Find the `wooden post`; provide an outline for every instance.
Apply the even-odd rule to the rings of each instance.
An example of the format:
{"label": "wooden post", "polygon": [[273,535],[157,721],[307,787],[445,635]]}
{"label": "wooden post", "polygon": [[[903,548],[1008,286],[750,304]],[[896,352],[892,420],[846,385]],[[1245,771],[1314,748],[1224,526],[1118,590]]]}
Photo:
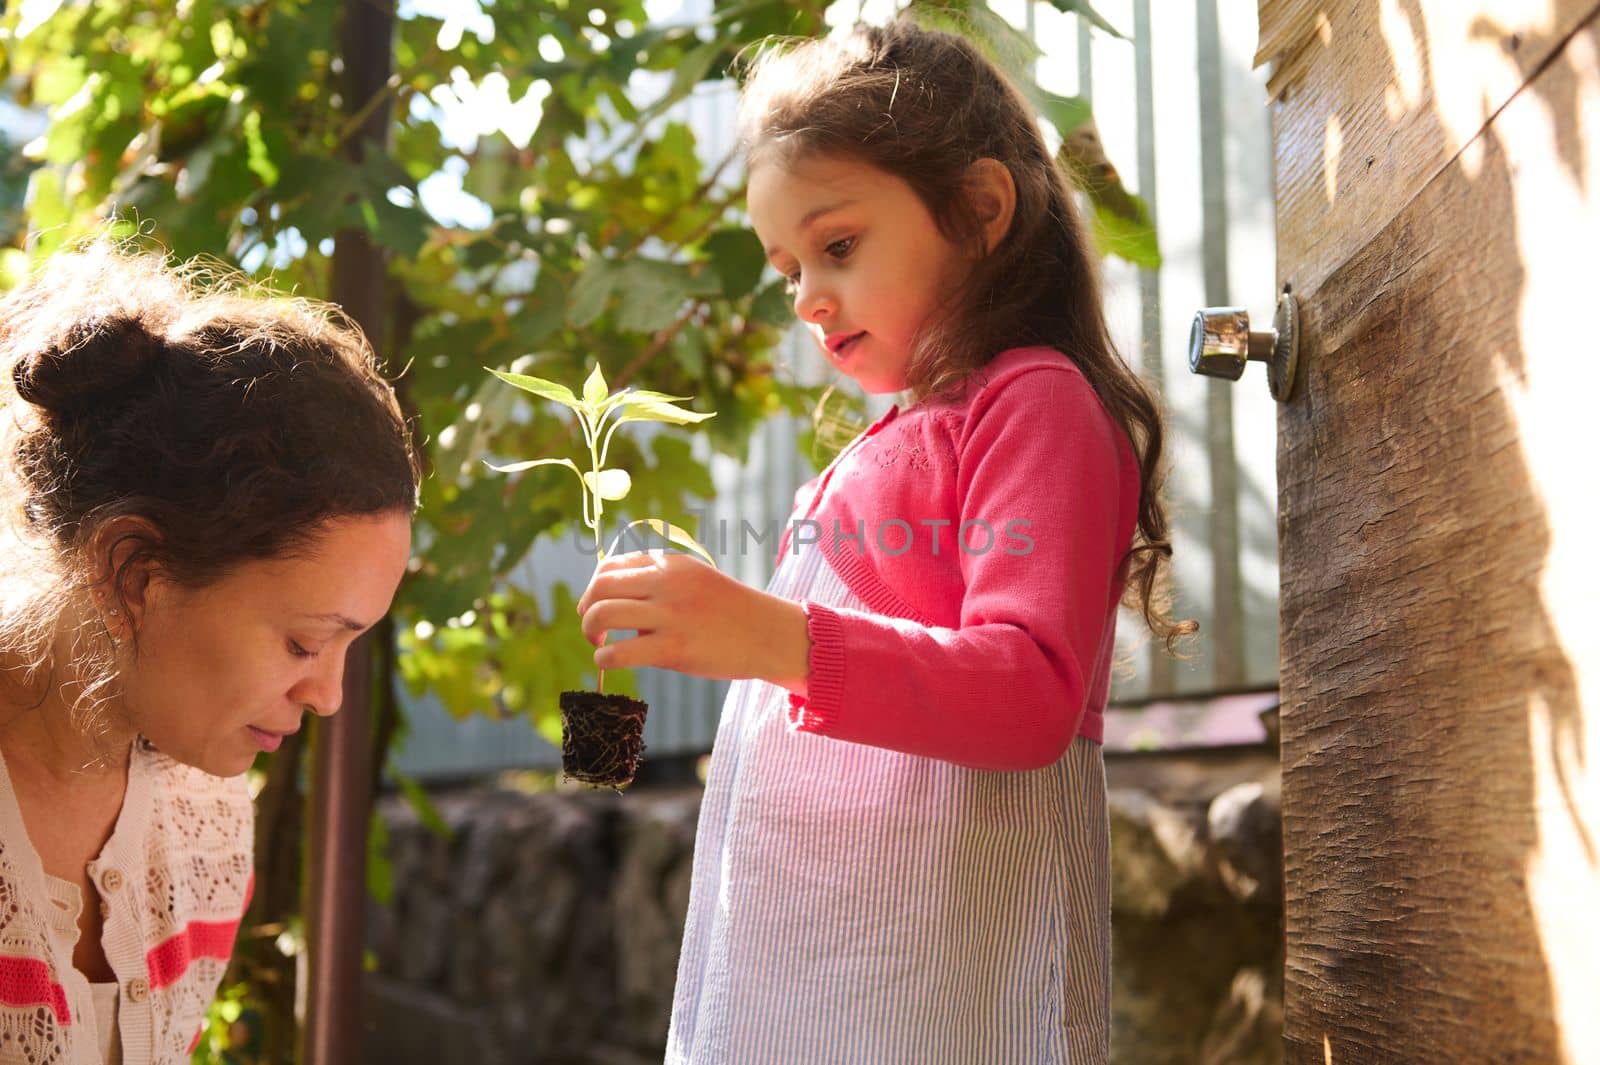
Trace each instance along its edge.
{"label": "wooden post", "polygon": [[1484,0],[1420,0],[1397,7],[1369,0],[1334,5],[1268,0],[1260,5],[1262,58],[1273,61],[1279,271],[1301,300],[1300,382],[1279,418],[1283,803],[1286,891],[1285,1058],[1292,1065],[1439,1062],[1569,1065],[1600,1060],[1600,706],[1600,642],[1595,635],[1593,410],[1600,379],[1585,321],[1595,284],[1584,262],[1600,236],[1600,2],[1563,0],[1533,8]]}
{"label": "wooden post", "polygon": [[[355,641],[346,663],[342,710],[332,717],[319,719],[313,727],[306,919],[307,923],[306,1011],[300,1060],[310,1065],[355,1065],[360,1059],[362,1036],[362,965],[366,885],[366,843],[372,800],[371,708],[373,671],[372,634]],[[387,98],[372,106],[373,97],[386,94],[392,61],[393,0],[347,0],[340,35],[343,111],[352,116],[366,112],[360,128],[348,139],[345,151],[352,164],[359,164],[366,150],[387,150],[390,107]],[[376,351],[383,352],[385,263],[383,249],[359,230],[343,230],[336,235],[331,296],[359,324]]]}

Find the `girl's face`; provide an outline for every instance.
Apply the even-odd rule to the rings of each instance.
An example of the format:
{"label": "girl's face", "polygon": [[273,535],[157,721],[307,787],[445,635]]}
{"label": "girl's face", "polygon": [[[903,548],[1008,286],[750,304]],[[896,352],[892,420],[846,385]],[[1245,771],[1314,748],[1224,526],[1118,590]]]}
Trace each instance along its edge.
{"label": "girl's face", "polygon": [[118,635],[124,715],[154,745],[178,761],[226,778],[245,771],[260,751],[275,749],[284,734],[300,729],[305,711],[327,716],[340,708],[345,657],[354,639],[386,615],[410,555],[410,522],[405,515],[393,513],[329,521],[307,558],[247,562],[209,586],[194,591],[153,577],[130,607],[138,623],[138,654],[131,654],[125,625],[111,630]]}
{"label": "girl's face", "polygon": [[752,224],[772,264],[789,279],[798,317],[807,324],[833,364],[873,395],[907,388],[906,369],[920,333],[943,310],[964,277],[970,261],[940,231],[928,209],[905,181],[869,164],[838,156],[808,156],[794,162],[758,161],[749,175],[748,206]]}

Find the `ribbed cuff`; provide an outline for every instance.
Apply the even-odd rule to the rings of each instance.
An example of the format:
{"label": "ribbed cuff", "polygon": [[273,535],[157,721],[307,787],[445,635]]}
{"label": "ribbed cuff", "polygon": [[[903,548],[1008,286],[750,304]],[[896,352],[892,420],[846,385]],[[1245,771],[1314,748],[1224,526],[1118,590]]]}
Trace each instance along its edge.
{"label": "ribbed cuff", "polygon": [[842,697],[844,682],[844,637],[842,620],[835,610],[807,599],[799,603],[806,615],[810,648],[808,658],[807,694],[803,697],[793,693],[789,694],[789,720],[794,730],[825,735],[833,732],[842,708]]}

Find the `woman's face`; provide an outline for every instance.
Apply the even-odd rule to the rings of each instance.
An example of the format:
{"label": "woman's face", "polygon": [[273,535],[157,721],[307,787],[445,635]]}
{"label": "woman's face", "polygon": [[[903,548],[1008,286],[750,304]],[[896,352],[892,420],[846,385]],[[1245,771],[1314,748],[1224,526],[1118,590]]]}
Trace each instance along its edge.
{"label": "woman's face", "polygon": [[300,729],[306,711],[329,716],[341,706],[345,655],[355,639],[387,613],[410,555],[410,521],[401,513],[331,520],[303,558],[246,562],[212,585],[194,591],[153,576],[131,610],[138,629],[138,651],[134,654],[127,639],[120,640],[121,686],[127,720],[167,756],[219,776],[234,776],[248,769],[259,751],[276,749],[283,735]]}

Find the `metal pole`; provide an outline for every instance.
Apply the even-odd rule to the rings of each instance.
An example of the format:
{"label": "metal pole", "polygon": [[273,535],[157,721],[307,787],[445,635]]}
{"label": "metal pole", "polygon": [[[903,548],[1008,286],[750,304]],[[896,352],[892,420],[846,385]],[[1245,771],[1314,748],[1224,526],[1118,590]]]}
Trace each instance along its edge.
{"label": "metal pole", "polygon": [[[1238,471],[1233,428],[1232,385],[1226,381],[1208,380],[1206,420],[1212,499],[1210,530],[1213,578],[1211,638],[1213,689],[1226,690],[1239,686],[1244,680],[1244,626],[1242,584],[1239,558]],[[1217,0],[1197,0],[1200,157],[1200,180],[1203,209],[1203,263],[1205,298],[1209,307],[1229,304],[1228,221],[1226,186],[1224,83]]]}
{"label": "metal pole", "polygon": [[[1148,207],[1151,223],[1160,233],[1156,178],[1156,143],[1154,110],[1153,39],[1154,35],[1150,0],[1134,0],[1134,31],[1136,79],[1137,177],[1139,192]],[[1141,370],[1165,410],[1168,406],[1164,372],[1161,324],[1162,309],[1159,270],[1141,269],[1139,273],[1141,316]],[[1153,641],[1148,649],[1149,686],[1146,693],[1151,697],[1171,695],[1175,688],[1174,662],[1161,644]]]}
{"label": "metal pole", "polygon": [[[307,1065],[354,1065],[360,1060],[363,1029],[362,990],[367,836],[372,800],[372,635],[356,640],[347,659],[341,712],[313,724],[306,917],[307,923],[306,1008],[301,1059]],[[367,110],[360,129],[347,140],[344,155],[358,165],[366,150],[387,151],[390,110],[386,86],[392,66],[394,0],[346,0],[340,34],[342,110],[350,116],[360,114],[377,95],[382,101]],[[357,323],[380,354],[384,343],[384,253],[362,231],[344,230],[336,234],[331,295]]]}

